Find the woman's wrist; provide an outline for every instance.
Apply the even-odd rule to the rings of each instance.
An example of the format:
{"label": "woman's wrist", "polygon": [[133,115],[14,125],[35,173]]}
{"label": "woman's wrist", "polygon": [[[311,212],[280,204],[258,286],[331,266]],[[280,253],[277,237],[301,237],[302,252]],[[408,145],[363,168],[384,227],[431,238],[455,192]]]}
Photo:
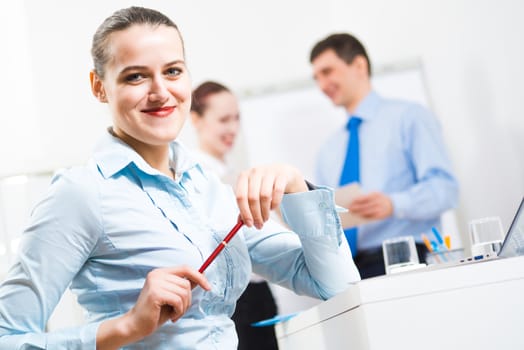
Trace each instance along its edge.
{"label": "woman's wrist", "polygon": [[298,169],[295,169],[295,173],[292,181],[288,183],[285,193],[291,193],[304,192],[308,191],[308,188],[304,178]]}
{"label": "woman's wrist", "polygon": [[97,344],[97,350],[109,350],[118,349],[126,345],[137,341],[143,338],[132,324],[129,313],[128,313],[116,318],[107,320],[101,323],[98,329],[96,342]]}

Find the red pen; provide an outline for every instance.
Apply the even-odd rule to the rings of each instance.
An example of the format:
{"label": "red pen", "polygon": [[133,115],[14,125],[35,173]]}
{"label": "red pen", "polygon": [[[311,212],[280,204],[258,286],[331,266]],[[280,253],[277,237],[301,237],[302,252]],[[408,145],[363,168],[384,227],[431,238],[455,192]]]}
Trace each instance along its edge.
{"label": "red pen", "polygon": [[221,251],[228,243],[234,236],[236,234],[243,224],[242,220],[239,215],[238,220],[236,224],[232,229],[220,243],[206,260],[200,268],[198,272],[203,273],[205,270],[218,255]]}

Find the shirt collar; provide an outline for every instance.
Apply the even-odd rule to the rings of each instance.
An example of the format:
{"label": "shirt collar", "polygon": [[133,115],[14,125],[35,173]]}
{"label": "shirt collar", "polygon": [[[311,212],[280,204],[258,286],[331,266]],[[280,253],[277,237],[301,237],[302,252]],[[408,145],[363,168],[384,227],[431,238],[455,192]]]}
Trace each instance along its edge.
{"label": "shirt collar", "polygon": [[357,108],[353,115],[357,116],[363,120],[370,120],[376,115],[376,111],[382,99],[376,92],[372,90],[360,103]]}
{"label": "shirt collar", "polygon": [[183,144],[177,141],[173,141],[170,145],[170,161],[171,165],[175,170],[177,174],[183,174],[196,167],[200,173],[203,173],[201,166],[197,162],[196,158],[192,152],[189,152]]}
{"label": "shirt collar", "polygon": [[[109,130],[101,138],[95,147],[93,157],[104,178],[109,178],[128,166],[132,163],[141,171],[150,175],[162,175],[159,171],[150,166],[141,156],[128,145],[117,137],[113,136]],[[203,171],[187,150],[178,141],[173,141],[170,145],[170,162],[177,175],[181,175],[191,169],[195,167],[201,172]]]}

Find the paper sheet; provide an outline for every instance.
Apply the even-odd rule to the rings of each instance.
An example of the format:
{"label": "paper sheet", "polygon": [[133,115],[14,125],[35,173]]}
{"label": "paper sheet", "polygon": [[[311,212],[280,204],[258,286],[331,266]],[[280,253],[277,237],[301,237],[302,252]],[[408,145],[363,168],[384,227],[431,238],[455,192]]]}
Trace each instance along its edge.
{"label": "paper sheet", "polygon": [[[347,209],[355,197],[359,196],[362,192],[359,184],[355,182],[346,185],[341,187],[335,190],[335,200],[336,204],[342,207]],[[339,213],[343,228],[349,228],[353,227],[370,222],[371,220],[347,211],[343,213]]]}

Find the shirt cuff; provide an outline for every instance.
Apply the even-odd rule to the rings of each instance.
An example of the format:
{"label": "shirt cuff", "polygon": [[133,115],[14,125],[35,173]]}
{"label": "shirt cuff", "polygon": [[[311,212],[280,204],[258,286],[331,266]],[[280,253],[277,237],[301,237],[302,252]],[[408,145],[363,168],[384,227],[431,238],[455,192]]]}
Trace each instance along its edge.
{"label": "shirt cuff", "polygon": [[96,350],[96,341],[98,329],[100,325],[103,321],[88,324],[82,329],[81,336],[82,343],[83,349],[91,349]]}
{"label": "shirt cuff", "polygon": [[331,188],[322,186],[314,186],[318,189],[312,191],[288,194],[284,195],[281,206],[281,211],[284,219],[289,226],[298,234],[304,238],[313,238],[320,237],[331,240],[338,246],[340,245],[343,232],[334,199],[334,193]]}
{"label": "shirt cuff", "polygon": [[98,321],[100,322],[91,323],[78,327],[69,329],[65,329],[61,331],[53,332],[47,334],[47,348],[52,349],[66,349],[65,344],[67,344],[67,349],[73,348],[77,349],[96,350],[96,339],[98,328],[103,321]]}
{"label": "shirt cuff", "polygon": [[406,218],[409,208],[410,199],[408,195],[404,193],[395,193],[390,195],[390,198],[392,202],[393,206],[393,215],[395,218],[402,219]]}

